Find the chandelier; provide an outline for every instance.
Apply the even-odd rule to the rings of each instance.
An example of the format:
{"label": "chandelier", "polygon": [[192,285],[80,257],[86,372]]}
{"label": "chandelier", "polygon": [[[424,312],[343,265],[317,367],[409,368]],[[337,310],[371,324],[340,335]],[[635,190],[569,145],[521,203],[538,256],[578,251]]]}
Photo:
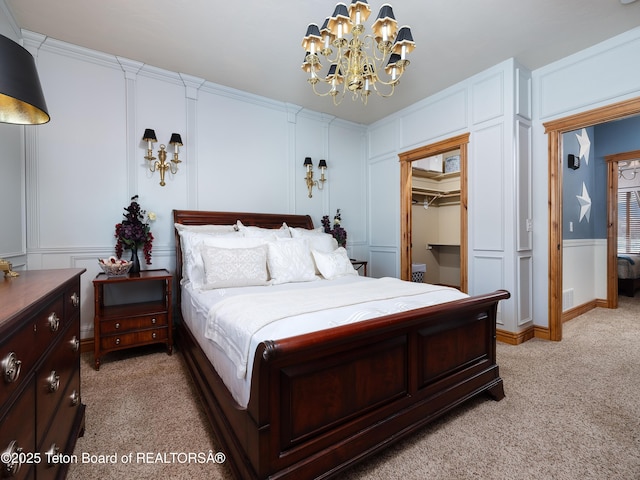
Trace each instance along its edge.
{"label": "chandelier", "polygon": [[[354,101],[360,98],[365,105],[372,90],[382,97],[390,97],[410,62],[406,57],[415,47],[410,28],[405,26],[398,29],[391,5],[385,4],[381,7],[376,20],[372,26],[372,34],[365,34],[364,23],[372,12],[366,0],[352,0],[351,4],[337,3],[333,15],[325,20],[321,29],[315,24],[309,24],[302,45],[306,53],[302,67],[309,75],[308,81],[312,87],[315,94],[321,96],[332,96],[335,105],[340,104],[347,92],[351,93]],[[329,63],[326,75],[318,74],[323,67],[320,61],[320,55]],[[319,83],[327,84],[324,93],[318,90]]]}

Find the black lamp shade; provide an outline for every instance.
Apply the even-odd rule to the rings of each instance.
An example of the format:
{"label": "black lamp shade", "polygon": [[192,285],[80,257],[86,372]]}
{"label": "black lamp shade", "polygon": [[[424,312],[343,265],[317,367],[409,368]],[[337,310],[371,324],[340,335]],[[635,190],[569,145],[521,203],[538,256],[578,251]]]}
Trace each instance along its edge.
{"label": "black lamp shade", "polygon": [[172,133],[169,144],[173,145],[177,145],[181,146],[183,145],[181,137],[181,135],[177,133]]}
{"label": "black lamp shade", "polygon": [[43,124],[49,122],[50,118],[42,90],[33,56],[19,44],[4,36],[0,35],[0,122],[25,125],[34,124]]}
{"label": "black lamp shade", "polygon": [[318,167],[321,168],[327,168],[327,165],[326,160],[322,159],[319,161]]}
{"label": "black lamp shade", "polygon": [[311,157],[306,157],[304,161],[304,166],[311,166],[312,164],[312,162]]}
{"label": "black lamp shade", "polygon": [[157,140],[155,132],[153,129],[145,129],[143,136],[143,141],[149,142],[147,141],[156,142],[157,142]]}

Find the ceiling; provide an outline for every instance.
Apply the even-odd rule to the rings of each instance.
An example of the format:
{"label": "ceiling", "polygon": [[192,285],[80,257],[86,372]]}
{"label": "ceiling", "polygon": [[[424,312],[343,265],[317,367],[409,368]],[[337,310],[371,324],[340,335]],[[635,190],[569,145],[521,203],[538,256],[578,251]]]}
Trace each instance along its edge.
{"label": "ceiling", "polygon": [[[5,0],[21,28],[87,48],[137,61],[171,71],[192,75],[209,81],[361,123],[369,124],[513,56],[525,66],[533,70],[640,25],[640,3],[625,0],[391,0],[398,26],[410,25],[417,46],[409,57],[411,64],[392,98],[382,98],[372,95],[366,106],[347,97],[341,105],[335,107],[330,98],[315,97],[306,81],[307,75],[300,67],[304,56],[301,41],[310,22],[320,24],[334,11],[335,0],[247,0],[243,2],[209,0]],[[383,1],[369,0],[373,14],[365,24],[368,32]]]}

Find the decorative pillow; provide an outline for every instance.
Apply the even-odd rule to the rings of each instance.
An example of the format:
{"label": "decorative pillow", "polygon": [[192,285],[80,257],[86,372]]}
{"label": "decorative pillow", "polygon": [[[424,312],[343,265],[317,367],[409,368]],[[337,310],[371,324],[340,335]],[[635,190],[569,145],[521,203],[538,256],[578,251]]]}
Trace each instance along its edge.
{"label": "decorative pillow", "polygon": [[[221,248],[250,248],[266,244],[269,238],[244,238],[240,232],[232,232],[223,234],[196,233],[187,231],[179,232],[182,244],[183,258],[183,270],[182,274],[183,278],[181,282],[190,281],[195,288],[201,288],[204,282],[204,265],[200,249],[201,244]],[[270,238],[274,240],[275,236]]]}
{"label": "decorative pillow", "polygon": [[286,239],[278,238],[277,241],[268,243],[268,252],[267,261],[272,283],[275,284],[310,281],[316,279],[314,262],[306,239]]}
{"label": "decorative pillow", "polygon": [[323,277],[330,280],[336,278],[347,275],[358,275],[351,262],[344,247],[340,247],[332,252],[321,252],[316,250],[312,250],[312,254],[316,265]]}
{"label": "decorative pillow", "polygon": [[247,226],[243,225],[239,219],[236,224],[237,229],[246,237],[259,237],[270,236],[274,235],[280,238],[290,238],[291,236],[288,226],[283,223],[281,227],[277,228],[265,228],[253,226]]}
{"label": "decorative pillow", "polygon": [[204,280],[203,289],[223,288],[262,285],[268,284],[267,258],[267,246],[263,245],[251,248],[222,248],[209,246],[202,244],[200,248],[204,266]]}

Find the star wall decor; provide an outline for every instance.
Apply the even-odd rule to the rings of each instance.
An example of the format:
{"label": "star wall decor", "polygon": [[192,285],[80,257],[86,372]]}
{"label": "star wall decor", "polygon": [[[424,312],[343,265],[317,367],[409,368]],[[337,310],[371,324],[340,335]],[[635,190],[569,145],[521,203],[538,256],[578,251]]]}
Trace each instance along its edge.
{"label": "star wall decor", "polygon": [[585,183],[583,181],[582,190],[582,194],[576,196],[580,205],[580,223],[585,216],[588,223],[590,219],[591,199],[587,190]]}
{"label": "star wall decor", "polygon": [[580,135],[576,134],[577,139],[580,145],[580,149],[579,156],[584,159],[587,165],[589,164],[590,142],[587,131],[583,128]]}

